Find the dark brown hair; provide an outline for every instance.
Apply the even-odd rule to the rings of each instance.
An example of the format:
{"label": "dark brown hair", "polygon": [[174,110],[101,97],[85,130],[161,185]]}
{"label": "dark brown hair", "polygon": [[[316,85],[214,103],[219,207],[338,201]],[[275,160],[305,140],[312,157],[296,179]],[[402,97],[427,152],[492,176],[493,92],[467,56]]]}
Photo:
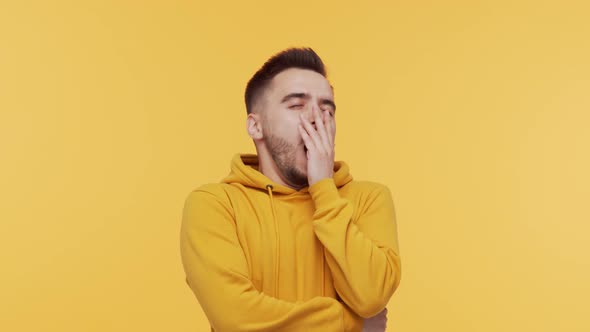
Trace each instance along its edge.
{"label": "dark brown hair", "polygon": [[327,73],[324,64],[319,56],[310,48],[289,48],[276,54],[266,61],[264,65],[260,68],[248,82],[245,93],[245,101],[247,112],[250,115],[255,100],[260,96],[262,91],[266,88],[267,84],[278,74],[283,71],[290,68],[296,68],[312,70],[326,77]]}

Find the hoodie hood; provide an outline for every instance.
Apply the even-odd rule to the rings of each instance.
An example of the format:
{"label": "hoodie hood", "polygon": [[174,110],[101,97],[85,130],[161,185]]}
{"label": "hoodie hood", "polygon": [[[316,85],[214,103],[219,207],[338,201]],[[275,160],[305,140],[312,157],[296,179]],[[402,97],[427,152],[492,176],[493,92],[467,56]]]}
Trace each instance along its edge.
{"label": "hoodie hood", "polygon": [[[238,183],[248,187],[260,189],[267,191],[269,184],[275,194],[284,194],[303,193],[308,192],[309,187],[305,187],[298,191],[295,189],[279,184],[275,182],[259,171],[259,162],[257,154],[242,154],[238,153],[232,158],[230,166],[230,174],[220,181],[223,183]],[[339,188],[352,181],[352,176],[349,172],[349,167],[344,161],[334,161],[334,173],[333,178],[336,185]]]}

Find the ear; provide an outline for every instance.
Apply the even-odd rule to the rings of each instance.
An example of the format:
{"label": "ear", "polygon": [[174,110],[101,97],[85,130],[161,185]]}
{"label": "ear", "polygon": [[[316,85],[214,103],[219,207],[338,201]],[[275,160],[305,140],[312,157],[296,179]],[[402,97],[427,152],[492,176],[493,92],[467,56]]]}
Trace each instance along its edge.
{"label": "ear", "polygon": [[247,131],[250,137],[255,140],[258,140],[263,138],[262,126],[262,123],[260,115],[256,113],[250,113],[247,117],[246,123],[247,129]]}

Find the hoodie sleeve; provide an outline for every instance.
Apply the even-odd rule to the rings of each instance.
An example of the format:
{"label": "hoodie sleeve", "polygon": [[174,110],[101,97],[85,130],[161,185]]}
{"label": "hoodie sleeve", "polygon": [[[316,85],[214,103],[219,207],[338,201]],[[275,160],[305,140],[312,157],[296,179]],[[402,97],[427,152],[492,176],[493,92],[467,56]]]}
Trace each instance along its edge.
{"label": "hoodie sleeve", "polygon": [[326,261],[332,273],[335,288],[341,299],[359,315],[366,318],[371,317],[383,310],[400,283],[401,273],[401,263],[397,235],[397,225],[392,197],[388,188],[380,184],[374,184],[371,191],[362,194],[357,211],[349,200],[341,197],[332,178],[326,178],[315,183],[308,188],[316,206],[313,218],[314,232],[324,246]]}
{"label": "hoodie sleeve", "polygon": [[216,332],[268,331],[361,331],[353,317],[354,313],[343,303],[331,297],[316,297],[307,301],[289,302],[272,297],[257,290],[251,281],[246,259],[238,239],[233,211],[222,189],[211,187],[207,190],[204,186],[189,194],[184,204],[180,236],[181,257],[187,283],[195,295],[210,323]]}

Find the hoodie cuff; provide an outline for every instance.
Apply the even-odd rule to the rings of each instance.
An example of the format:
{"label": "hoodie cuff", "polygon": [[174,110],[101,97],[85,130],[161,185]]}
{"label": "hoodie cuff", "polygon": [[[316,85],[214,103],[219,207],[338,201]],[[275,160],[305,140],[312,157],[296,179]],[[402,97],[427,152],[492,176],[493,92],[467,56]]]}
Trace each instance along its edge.
{"label": "hoodie cuff", "polygon": [[317,182],[310,186],[308,190],[317,208],[319,208],[328,205],[332,202],[339,199],[340,195],[337,188],[333,178],[326,178]]}
{"label": "hoodie cuff", "polygon": [[344,303],[342,303],[343,307],[343,313],[344,331],[349,332],[358,332],[362,331],[364,323],[364,319],[355,313]]}

